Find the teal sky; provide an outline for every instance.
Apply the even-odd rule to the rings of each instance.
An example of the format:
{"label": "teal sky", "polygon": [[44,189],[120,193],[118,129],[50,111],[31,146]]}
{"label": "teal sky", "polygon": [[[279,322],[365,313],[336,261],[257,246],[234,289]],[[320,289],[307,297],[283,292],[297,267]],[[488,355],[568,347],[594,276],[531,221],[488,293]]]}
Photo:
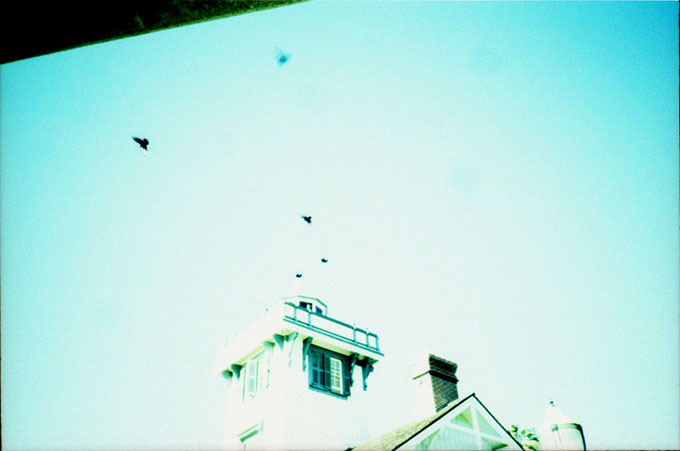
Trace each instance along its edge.
{"label": "teal sky", "polygon": [[[0,71],[2,322],[2,439],[6,449],[217,448],[222,444],[226,384],[214,370],[218,346],[257,318],[272,301],[293,293],[296,272],[303,272],[303,293],[326,300],[330,316],[377,331],[385,356],[368,381],[375,400],[370,421],[376,434],[410,421],[412,398],[409,362],[423,348],[458,362],[461,396],[474,392],[504,425],[539,426],[550,398],[584,428],[589,449],[680,449],[679,410],[678,6],[677,2],[506,2],[330,2],[316,1],[149,34],[2,65]],[[148,156],[130,138],[134,135],[150,139]],[[292,55],[280,68],[275,59],[279,47]],[[311,228],[300,220],[301,213],[314,216]]]}

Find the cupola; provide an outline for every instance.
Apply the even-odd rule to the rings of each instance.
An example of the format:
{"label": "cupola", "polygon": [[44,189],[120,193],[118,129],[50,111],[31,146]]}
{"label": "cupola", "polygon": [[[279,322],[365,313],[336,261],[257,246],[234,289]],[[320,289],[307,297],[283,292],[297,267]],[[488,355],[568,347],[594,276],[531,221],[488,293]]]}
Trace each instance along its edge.
{"label": "cupola", "polygon": [[541,449],[558,450],[586,450],[585,439],[582,426],[564,415],[554,402],[550,401],[545,417],[538,431]]}

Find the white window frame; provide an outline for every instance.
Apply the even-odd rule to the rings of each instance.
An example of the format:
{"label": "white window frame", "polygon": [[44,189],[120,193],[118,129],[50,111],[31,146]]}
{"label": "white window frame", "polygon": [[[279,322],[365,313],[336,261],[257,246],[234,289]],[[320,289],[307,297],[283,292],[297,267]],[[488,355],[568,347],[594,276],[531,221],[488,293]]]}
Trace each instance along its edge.
{"label": "white window frame", "polygon": [[255,398],[257,394],[269,386],[269,370],[270,364],[269,359],[264,352],[262,352],[249,359],[244,366],[242,378],[243,383],[242,390],[242,400],[245,401]]}
{"label": "white window frame", "polygon": [[[505,430],[476,398],[471,398],[456,407],[434,423],[417,434],[410,440],[403,444],[402,449],[424,449],[420,445],[425,440],[440,430],[450,430],[454,431],[458,434],[464,434],[472,438],[475,442],[477,450],[487,450],[490,443],[496,443],[505,445],[495,449],[512,450],[521,450],[522,448],[513,440],[508,431]],[[471,426],[462,422],[452,421],[464,412],[470,408],[470,418]],[[483,418],[491,427],[494,432],[493,434],[482,431],[478,420],[478,416]]]}
{"label": "white window frame", "polygon": [[330,379],[331,391],[340,394],[344,394],[343,379],[343,363],[341,360],[334,357],[329,357],[330,365]]}

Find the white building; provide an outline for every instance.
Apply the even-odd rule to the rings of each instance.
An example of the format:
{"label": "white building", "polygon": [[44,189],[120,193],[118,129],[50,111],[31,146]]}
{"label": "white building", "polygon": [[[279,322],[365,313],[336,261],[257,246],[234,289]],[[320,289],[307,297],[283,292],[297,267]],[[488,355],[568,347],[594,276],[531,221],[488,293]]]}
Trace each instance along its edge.
{"label": "white building", "polygon": [[[263,317],[228,343],[220,363],[223,377],[229,382],[226,414],[225,449],[328,450],[382,450],[448,450],[452,449],[499,450],[523,450],[522,446],[496,418],[474,393],[459,399],[455,363],[429,353],[420,354],[413,363],[412,370],[416,393],[413,421],[378,437],[371,438],[367,429],[366,413],[369,401],[367,380],[377,362],[382,358],[377,335],[329,316],[327,306],[317,298],[298,295],[281,299],[267,309]],[[563,416],[556,407],[551,406],[539,431],[541,449],[585,449],[582,427]]]}
{"label": "white building", "polygon": [[[339,444],[357,444],[369,440],[365,417],[367,380],[375,365],[383,356],[380,350],[377,335],[331,317],[325,304],[318,299],[304,296],[295,296],[281,299],[269,308],[262,319],[228,343],[222,364],[224,377],[229,383],[226,418],[225,445],[226,449],[338,449]],[[330,422],[329,417],[337,420]]]}

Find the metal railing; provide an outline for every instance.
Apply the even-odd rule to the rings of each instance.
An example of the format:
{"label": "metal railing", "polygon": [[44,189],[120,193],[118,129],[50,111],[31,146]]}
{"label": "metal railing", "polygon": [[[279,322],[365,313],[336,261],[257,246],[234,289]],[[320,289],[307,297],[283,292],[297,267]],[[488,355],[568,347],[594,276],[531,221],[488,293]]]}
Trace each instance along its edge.
{"label": "metal railing", "polygon": [[379,346],[378,337],[376,334],[357,327],[355,325],[346,323],[311,311],[306,308],[298,306],[292,303],[286,302],[283,304],[284,320],[291,323],[339,340],[370,351],[383,355],[380,351]]}

